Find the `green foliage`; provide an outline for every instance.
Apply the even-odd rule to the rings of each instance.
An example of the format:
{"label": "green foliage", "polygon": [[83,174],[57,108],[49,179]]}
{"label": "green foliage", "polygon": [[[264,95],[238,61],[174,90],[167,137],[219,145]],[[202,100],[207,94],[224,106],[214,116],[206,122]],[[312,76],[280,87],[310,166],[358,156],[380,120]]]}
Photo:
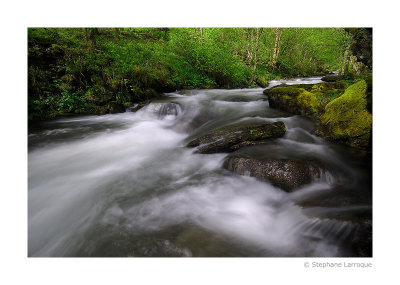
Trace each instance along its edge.
{"label": "green foliage", "polygon": [[205,28],[201,30],[196,28],[29,28],[28,33],[28,103],[30,118],[43,119],[66,113],[90,113],[112,101],[121,103],[138,102],[152,98],[161,92],[168,92],[180,89],[205,88],[229,88],[266,86],[269,80],[282,77],[314,75],[328,69],[339,69],[344,33],[344,29],[299,29],[287,28],[283,30],[280,52],[275,65],[271,63],[275,42],[276,28]]}

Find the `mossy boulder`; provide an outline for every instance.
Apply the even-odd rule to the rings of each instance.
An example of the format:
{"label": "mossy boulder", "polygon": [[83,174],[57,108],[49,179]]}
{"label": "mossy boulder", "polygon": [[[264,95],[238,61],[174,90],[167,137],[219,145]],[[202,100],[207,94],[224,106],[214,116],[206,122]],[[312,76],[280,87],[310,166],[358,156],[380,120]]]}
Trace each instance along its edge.
{"label": "mossy boulder", "polygon": [[275,108],[279,109],[295,114],[307,116],[311,116],[312,117],[316,115],[319,102],[316,96],[312,93],[307,91],[303,88],[299,88],[291,86],[287,86],[283,87],[277,87],[270,89],[264,90],[264,92],[268,97],[269,104],[271,108]]}
{"label": "mossy boulder", "polygon": [[311,86],[313,87],[308,90],[315,95],[319,102],[318,111],[319,114],[323,114],[325,106],[331,101],[336,98],[343,94],[345,90],[350,84],[345,81],[340,81],[336,82],[328,82],[318,83]]}
{"label": "mossy boulder", "polygon": [[263,143],[266,140],[282,137],[286,133],[286,128],[283,122],[278,122],[270,123],[260,122],[256,123],[252,122],[253,123],[243,123],[214,130],[189,142],[186,146],[191,147],[198,147],[197,152],[202,153],[232,152],[242,147],[252,145]]}
{"label": "mossy boulder", "polygon": [[366,148],[370,142],[372,123],[372,116],[366,109],[367,102],[365,93],[366,93],[367,86],[366,82],[362,80],[348,87],[343,95],[333,100],[326,105],[324,114],[322,114],[320,126],[316,133],[325,138],[334,141],[343,143],[353,147]]}
{"label": "mossy boulder", "polygon": [[363,79],[366,81],[367,85],[366,97],[367,103],[367,107],[366,107],[369,112],[372,113],[372,94],[373,88],[372,73],[368,73],[370,74],[366,74]]}
{"label": "mossy boulder", "polygon": [[227,158],[224,163],[224,168],[241,175],[245,175],[255,177],[261,180],[270,182],[272,184],[288,192],[290,192],[304,185],[311,183],[314,179],[318,179],[325,171],[323,167],[318,162],[309,160],[281,159],[265,159],[250,157],[237,157],[233,156]]}

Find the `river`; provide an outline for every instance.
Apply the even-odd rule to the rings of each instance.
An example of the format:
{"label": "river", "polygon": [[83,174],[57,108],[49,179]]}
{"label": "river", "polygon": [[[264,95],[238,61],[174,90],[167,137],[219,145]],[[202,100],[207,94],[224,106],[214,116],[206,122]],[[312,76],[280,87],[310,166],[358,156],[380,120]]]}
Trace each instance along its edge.
{"label": "river", "polygon": [[[137,111],[99,116],[83,116],[69,117],[40,123],[30,127],[28,135],[28,256],[119,257],[151,256],[162,257],[194,256],[231,257],[360,256],[357,246],[366,242],[365,225],[371,227],[372,199],[371,156],[328,142],[314,135],[315,123],[309,119],[270,108],[261,88],[225,90],[192,90],[169,93]],[[285,122],[287,130],[285,136],[270,143],[237,151],[259,153],[264,156],[282,158],[314,158],[325,163],[333,175],[307,185],[292,193],[288,193],[270,184],[251,177],[238,175],[223,168],[223,163],[228,153],[200,154],[184,145],[192,138],[213,129],[248,119]],[[321,82],[319,77],[272,81],[270,87],[283,83],[292,84]]]}

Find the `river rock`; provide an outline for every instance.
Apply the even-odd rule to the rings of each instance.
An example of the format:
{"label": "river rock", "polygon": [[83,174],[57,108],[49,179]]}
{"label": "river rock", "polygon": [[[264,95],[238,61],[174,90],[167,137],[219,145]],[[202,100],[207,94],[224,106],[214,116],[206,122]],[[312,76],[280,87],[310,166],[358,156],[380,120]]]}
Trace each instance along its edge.
{"label": "river rock", "polygon": [[124,105],[115,101],[111,102],[109,102],[107,106],[108,110],[110,114],[119,113],[125,112],[126,109]]}
{"label": "river rock", "polygon": [[133,105],[128,107],[127,110],[129,112],[136,112],[145,106],[148,102],[140,102],[138,103],[137,103]]}
{"label": "river rock", "polygon": [[321,117],[321,123],[316,133],[318,135],[332,141],[346,144],[353,147],[363,148],[367,148],[370,144],[372,124],[372,116],[366,109],[367,102],[365,92],[366,94],[367,85],[365,81],[361,80],[347,88],[344,94],[328,103],[325,107],[324,112]]}
{"label": "river rock", "polygon": [[203,153],[231,152],[245,146],[252,145],[264,142],[265,140],[282,137],[286,133],[286,128],[283,122],[279,121],[280,122],[269,123],[261,122],[248,124],[244,123],[225,127],[214,130],[206,134],[191,141],[186,145],[189,147],[198,147],[198,152]]}
{"label": "river rock", "polygon": [[321,78],[322,81],[329,82],[334,82],[339,81],[344,79],[344,76],[342,75],[327,75],[329,76],[325,76]]}
{"label": "river rock", "polygon": [[264,90],[264,94],[267,95],[270,107],[275,108],[289,112],[295,114],[307,116],[313,116],[317,113],[317,109],[319,102],[314,94],[308,91],[303,88],[299,88],[291,86],[283,86]]}
{"label": "river rock", "polygon": [[225,168],[238,174],[255,177],[261,180],[267,181],[276,186],[288,192],[290,192],[304,185],[311,183],[313,179],[320,178],[322,173],[326,171],[315,161],[303,161],[292,159],[264,159],[245,157],[228,157],[224,163],[224,168]]}
{"label": "river rock", "polygon": [[175,103],[169,102],[162,102],[164,103],[159,102],[155,102],[147,105],[143,108],[146,108],[146,111],[157,114],[160,118],[162,118],[169,115],[176,116],[181,113],[181,109],[180,105]]}

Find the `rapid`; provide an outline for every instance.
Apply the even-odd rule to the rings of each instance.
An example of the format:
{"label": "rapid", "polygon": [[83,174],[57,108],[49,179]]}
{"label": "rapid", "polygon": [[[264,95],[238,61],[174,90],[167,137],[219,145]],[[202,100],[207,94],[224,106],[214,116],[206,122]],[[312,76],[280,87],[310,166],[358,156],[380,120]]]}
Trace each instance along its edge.
{"label": "rapid", "polygon": [[[372,193],[371,162],[368,156],[343,146],[332,144],[315,135],[315,123],[310,119],[270,108],[262,88],[223,90],[191,90],[169,93],[136,111],[98,116],[84,116],[68,117],[40,123],[31,127],[28,134],[28,256],[87,257],[186,256],[231,257],[358,256],[354,248],[365,228],[358,222],[372,215]],[[331,174],[292,193],[288,193],[264,181],[230,172],[222,167],[228,153],[200,154],[184,145],[192,138],[232,123],[253,119],[270,122],[283,121],[287,129],[285,136],[266,144],[241,149],[237,152],[249,152],[276,158],[318,159],[328,165]],[[312,84],[321,82],[319,77],[272,81],[269,88],[279,84]]]}

